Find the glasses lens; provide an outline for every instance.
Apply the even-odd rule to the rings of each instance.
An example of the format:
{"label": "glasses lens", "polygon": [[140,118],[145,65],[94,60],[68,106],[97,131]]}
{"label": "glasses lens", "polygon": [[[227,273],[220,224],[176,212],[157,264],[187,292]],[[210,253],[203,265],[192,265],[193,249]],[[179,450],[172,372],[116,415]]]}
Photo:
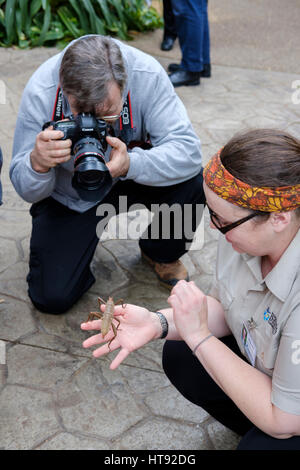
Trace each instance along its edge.
{"label": "glasses lens", "polygon": [[216,214],[208,207],[209,212],[211,221],[217,228],[220,228],[221,226],[221,224]]}
{"label": "glasses lens", "polygon": [[101,119],[108,123],[112,124],[116,122],[120,117],[120,115],[112,115],[110,116],[105,116],[101,117]]}

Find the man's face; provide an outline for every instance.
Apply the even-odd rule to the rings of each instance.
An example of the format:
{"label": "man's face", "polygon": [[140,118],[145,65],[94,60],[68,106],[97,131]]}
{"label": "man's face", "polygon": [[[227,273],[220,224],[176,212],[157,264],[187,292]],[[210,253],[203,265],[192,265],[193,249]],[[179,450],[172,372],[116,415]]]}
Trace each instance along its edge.
{"label": "man's face", "polygon": [[[112,124],[118,120],[122,111],[123,105],[123,99],[120,90],[118,86],[115,82],[111,82],[108,86],[108,93],[107,97],[104,102],[99,104],[95,106],[95,113],[96,117],[104,120],[110,124]],[[71,95],[67,95],[68,100],[72,114],[73,114],[75,118],[78,113],[76,106],[76,99]]]}

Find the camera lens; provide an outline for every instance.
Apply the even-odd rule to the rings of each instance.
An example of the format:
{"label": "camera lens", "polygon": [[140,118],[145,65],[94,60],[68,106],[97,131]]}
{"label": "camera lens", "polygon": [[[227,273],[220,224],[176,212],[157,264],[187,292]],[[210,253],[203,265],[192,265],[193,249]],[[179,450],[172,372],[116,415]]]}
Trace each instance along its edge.
{"label": "camera lens", "polygon": [[82,184],[93,185],[101,184],[104,179],[104,178],[101,172],[93,170],[88,170],[78,175],[78,178],[79,180]]}
{"label": "camera lens", "polygon": [[92,137],[85,137],[78,141],[74,146],[74,153],[75,157],[74,166],[74,175],[72,181],[73,186],[83,200],[92,201],[101,201],[111,188],[112,184],[112,179],[109,171],[105,163],[104,156],[104,151],[99,140]]}

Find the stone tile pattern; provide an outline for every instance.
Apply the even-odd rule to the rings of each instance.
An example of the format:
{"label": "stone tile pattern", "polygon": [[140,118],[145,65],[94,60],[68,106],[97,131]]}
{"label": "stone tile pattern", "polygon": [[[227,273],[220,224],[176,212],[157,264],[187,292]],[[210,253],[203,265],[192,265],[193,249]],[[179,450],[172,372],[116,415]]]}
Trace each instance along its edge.
{"label": "stone tile pattern", "polygon": [[[0,340],[5,343],[5,363],[0,363],[0,449],[178,449],[235,449],[240,438],[218,423],[203,410],[188,402],[177,392],[164,375],[161,365],[162,340],[155,342],[134,353],[115,371],[109,370],[110,356],[96,360],[92,358],[91,351],[82,349],[81,343],[89,335],[80,330],[80,323],[85,320],[88,312],[97,306],[97,294],[106,299],[109,295],[152,309],[167,307],[168,292],[158,282],[153,272],[141,260],[136,239],[113,239],[113,230],[103,234],[92,263],[97,281],[88,293],[65,315],[57,316],[42,314],[34,309],[28,298],[26,281],[31,223],[28,204],[22,201],[15,192],[9,180],[8,171],[16,116],[23,88],[34,70],[57,50],[40,48],[29,51],[0,49],[1,79],[4,83],[6,92],[5,103],[0,105],[0,141],[5,159],[2,180],[4,184],[4,203],[0,210],[0,297],[6,301],[0,305]],[[291,83],[299,77],[294,75],[221,66],[214,66],[212,79],[203,79],[200,87],[184,87],[176,90],[186,106],[194,127],[202,142],[204,164],[236,131],[259,126],[281,127],[299,135],[300,105],[293,104]],[[218,233],[209,228],[208,216],[204,214],[204,243],[201,249],[189,251],[183,258],[192,279],[207,294],[213,278]],[[132,213],[120,216],[116,223],[122,228],[126,220],[133,223],[136,219],[141,220],[142,213]],[[169,61],[164,55],[159,58],[165,68]],[[143,49],[144,36],[135,45]],[[159,53],[158,43],[154,44],[154,55]]]}

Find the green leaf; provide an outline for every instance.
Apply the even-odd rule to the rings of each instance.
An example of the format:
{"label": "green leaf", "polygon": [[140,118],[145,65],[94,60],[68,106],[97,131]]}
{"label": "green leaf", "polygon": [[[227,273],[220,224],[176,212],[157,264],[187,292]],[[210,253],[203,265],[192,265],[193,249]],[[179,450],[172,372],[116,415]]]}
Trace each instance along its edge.
{"label": "green leaf", "polygon": [[81,36],[80,31],[74,23],[75,22],[72,22],[70,18],[72,17],[70,11],[67,7],[63,6],[57,10],[57,12],[60,18],[66,27],[67,29],[74,38],[77,38]]}
{"label": "green leaf", "polygon": [[106,33],[106,29],[104,21],[102,20],[98,17],[96,17],[95,20],[95,24],[96,30],[95,28],[95,33],[103,35],[107,34]]}
{"label": "green leaf", "polygon": [[32,19],[38,12],[41,8],[42,6],[42,1],[40,0],[32,0],[30,3],[30,18]]}
{"label": "green leaf", "polygon": [[37,43],[38,46],[40,46],[44,43],[47,32],[48,32],[51,20],[51,8],[50,4],[48,0],[46,0],[45,10],[44,17],[43,26],[41,32],[40,37]]}
{"label": "green leaf", "polygon": [[15,17],[16,11],[15,13],[16,7],[16,0],[8,0],[6,1],[5,12],[5,25],[8,45],[12,44],[13,41],[15,36],[15,32],[14,28],[15,24]]}
{"label": "green leaf", "polygon": [[19,0],[20,11],[21,15],[21,27],[22,31],[25,31],[26,29],[28,14],[28,0]]}
{"label": "green leaf", "polygon": [[83,0],[83,4],[85,8],[89,14],[91,28],[91,32],[94,33],[96,33],[97,29],[96,20],[97,16],[92,4],[90,0]]}
{"label": "green leaf", "polygon": [[0,24],[3,26],[5,26],[5,15],[3,10],[1,8],[0,11]]}
{"label": "green leaf", "polygon": [[89,33],[91,30],[88,18],[84,8],[82,6],[78,5],[78,0],[69,0],[70,3],[76,13],[81,25],[81,27],[85,33]]}
{"label": "green leaf", "polygon": [[109,0],[109,2],[115,9],[116,10],[119,17],[120,21],[122,25],[126,29],[125,17],[123,11],[125,7],[123,6],[121,1],[119,0]]}
{"label": "green leaf", "polygon": [[97,4],[98,3],[103,14],[103,16],[105,20],[108,27],[109,28],[111,28],[113,26],[113,22],[114,20],[109,10],[106,0],[97,0]]}

